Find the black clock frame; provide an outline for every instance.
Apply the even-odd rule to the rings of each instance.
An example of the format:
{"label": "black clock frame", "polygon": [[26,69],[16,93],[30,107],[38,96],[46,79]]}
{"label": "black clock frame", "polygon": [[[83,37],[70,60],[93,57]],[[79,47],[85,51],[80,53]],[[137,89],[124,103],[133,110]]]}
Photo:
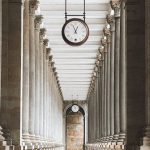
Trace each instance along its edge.
{"label": "black clock frame", "polygon": [[[79,46],[86,42],[89,36],[89,28],[85,21],[81,19],[77,18],[72,18],[68,20],[67,20],[63,26],[62,29],[62,36],[65,42],[70,45],[73,46]],[[85,26],[86,30],[86,36],[82,41],[75,43],[68,40],[65,35],[65,27],[66,27],[68,23],[72,22],[73,21],[79,21],[80,22]]]}

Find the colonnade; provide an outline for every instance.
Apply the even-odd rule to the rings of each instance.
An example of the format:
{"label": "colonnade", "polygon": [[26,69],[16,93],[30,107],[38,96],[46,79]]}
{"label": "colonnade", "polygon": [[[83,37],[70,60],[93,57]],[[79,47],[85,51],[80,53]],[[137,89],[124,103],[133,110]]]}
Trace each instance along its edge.
{"label": "colonnade", "polygon": [[51,49],[48,46],[48,39],[45,38],[46,30],[45,28],[40,28],[41,23],[43,19],[41,15],[36,15],[35,11],[36,11],[39,2],[36,0],[29,0],[31,1],[26,0],[24,3],[24,23],[23,27],[24,27],[23,33],[24,38],[23,39],[23,78],[22,87],[23,85],[22,92],[22,145],[30,149],[39,148],[45,148],[49,149],[60,146],[62,149],[63,135],[63,102],[56,70],[52,61]]}
{"label": "colonnade", "polygon": [[123,149],[126,142],[126,43],[125,18],[126,20],[125,13],[125,1],[123,0],[122,1],[118,0],[116,1],[112,0],[110,3],[111,7],[114,12],[114,14],[107,15],[107,24],[103,31],[103,37],[101,40],[101,45],[99,49],[99,53],[97,57],[96,66],[93,75],[88,97],[88,107],[89,125],[88,123],[89,129],[89,135],[88,139],[90,144],[87,144],[87,150],[94,147],[99,149],[100,147],[106,149],[110,148],[114,149],[116,148]]}

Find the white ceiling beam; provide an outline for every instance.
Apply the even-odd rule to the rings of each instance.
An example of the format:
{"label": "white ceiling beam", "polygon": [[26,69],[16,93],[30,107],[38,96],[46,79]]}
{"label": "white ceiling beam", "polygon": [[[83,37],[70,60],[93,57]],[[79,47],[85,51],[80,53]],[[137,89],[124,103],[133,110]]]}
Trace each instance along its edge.
{"label": "white ceiling beam", "polygon": [[[49,32],[53,30],[55,30],[60,31],[58,30],[62,29],[63,24],[59,24],[55,25],[57,24],[54,25],[49,22],[50,23],[46,22],[44,24],[45,29],[46,27],[47,33],[47,34],[51,34]],[[91,24],[89,25],[88,26],[90,31],[99,31],[103,30],[104,26],[104,24]]]}
{"label": "white ceiling beam", "polygon": [[[96,18],[99,19],[97,18],[101,19],[105,19],[107,14],[108,14],[108,11],[86,11],[86,18],[89,19],[94,18],[92,19]],[[65,18],[64,11],[41,11],[41,13],[44,17],[46,21],[46,18]],[[83,14],[83,11],[71,11],[70,10],[69,15],[79,15]],[[82,17],[77,17],[80,18],[84,18]],[[68,19],[70,18],[69,16]]]}
{"label": "white ceiling beam", "polygon": [[56,65],[67,64],[74,64],[79,65],[90,64],[94,65],[95,63],[95,59],[72,59],[68,58],[70,59],[55,59],[55,65],[58,66]]}
{"label": "white ceiling beam", "polygon": [[75,58],[79,59],[77,58],[87,59],[88,57],[88,59],[92,58],[95,59],[96,58],[96,54],[94,53],[86,53],[88,54],[80,53],[67,53],[63,54],[65,53],[58,54],[60,53],[55,53],[54,55],[53,53],[53,58],[56,59],[68,58],[69,59]]}
{"label": "white ceiling beam", "polygon": [[[65,1],[63,0],[40,0],[40,4],[56,4],[54,5],[60,4],[64,4],[65,6]],[[86,4],[101,4],[108,3],[111,1],[109,0],[86,0]],[[84,3],[80,0],[68,0],[68,2],[67,0],[68,4],[82,4]]]}
{"label": "white ceiling beam", "polygon": [[89,88],[89,85],[85,85],[79,84],[80,85],[77,84],[75,85],[61,85],[63,89],[64,88],[71,88],[69,87],[76,88]]}
{"label": "white ceiling beam", "polygon": [[71,77],[82,77],[80,78],[87,77],[91,77],[93,75],[91,74],[59,74],[58,77],[61,78],[66,77],[64,78]]}
{"label": "white ceiling beam", "polygon": [[69,45],[65,44],[67,45],[51,45],[50,47],[53,49],[62,49],[60,48],[65,49],[70,49],[70,51],[72,50],[79,49],[77,50],[84,49],[99,49],[97,48],[101,46],[97,44],[98,45],[86,45],[84,44],[79,47],[73,47]]}
{"label": "white ceiling beam", "polygon": [[79,85],[85,86],[89,86],[90,85],[90,81],[82,82],[84,81],[80,82],[75,81],[77,82],[70,82],[72,81],[66,82],[60,81],[60,85],[67,86],[71,86],[69,85],[76,86],[81,86]]}
{"label": "white ceiling beam", "polygon": [[[62,28],[57,28],[53,30],[52,29],[48,29],[47,33],[46,31],[46,36],[47,36],[51,39],[54,35],[57,36],[61,37],[62,36],[61,29]],[[103,31],[99,29],[97,30],[90,30],[90,35],[93,36],[99,36],[103,35]]]}
{"label": "white ceiling beam", "polygon": [[[92,65],[79,65],[81,66],[73,65],[58,65],[57,67],[58,71],[60,69],[60,70],[65,69],[69,70],[67,69],[74,70],[84,70],[82,69],[89,70],[93,70],[94,68],[94,66]],[[58,73],[59,73],[60,72],[58,72]]]}
{"label": "white ceiling beam", "polygon": [[[53,11],[60,10],[64,10],[65,4],[64,6],[64,2],[63,4],[56,4],[58,5],[54,4],[41,4],[40,6],[40,10],[43,11]],[[86,11],[94,11],[92,10],[96,11],[101,11],[99,10],[104,11],[105,11],[109,9],[110,5],[106,3],[101,4],[103,3],[99,4],[96,4],[98,5],[92,4],[87,4],[86,7]],[[72,4],[74,5],[70,4],[72,5],[69,4],[67,10],[70,11],[82,11],[83,9],[83,5],[81,4]]]}
{"label": "white ceiling beam", "polygon": [[60,80],[63,82],[67,82],[65,81],[72,82],[84,82],[82,81],[87,82],[91,81],[91,78],[81,78],[83,79],[79,78],[80,79],[72,78],[70,79],[64,78]]}
{"label": "white ceiling beam", "polygon": [[[78,54],[83,53],[86,55],[88,53],[97,53],[98,51],[97,47],[96,49],[87,49],[89,48],[85,49],[77,49],[79,48],[73,49],[63,49],[65,48],[59,49],[60,48],[56,49],[52,49],[52,52],[51,53],[55,54],[60,53],[58,54],[67,53],[80,53]],[[56,60],[57,62],[57,59]],[[63,59],[63,61],[64,61],[64,60]]]}
{"label": "white ceiling beam", "polygon": [[[86,41],[92,41],[90,42],[95,41],[93,42],[97,41],[100,41],[101,37],[102,36],[89,36],[88,40]],[[49,41],[53,42],[51,41],[56,41],[57,39],[57,42],[64,40],[62,38],[62,36],[54,36],[51,38],[49,38]]]}
{"label": "white ceiling beam", "polygon": [[75,70],[72,69],[68,70],[62,70],[57,68],[58,71],[60,75],[61,73],[66,74],[73,74],[71,73],[77,74],[81,74],[92,73],[93,71],[93,69],[89,69],[89,70],[86,69],[82,70],[84,69],[79,69],[79,68]]}
{"label": "white ceiling beam", "polygon": [[[61,24],[61,25],[65,23],[65,18],[59,18],[61,19],[53,18],[49,18],[45,16],[44,17],[43,22],[46,22],[44,23],[48,22],[48,23],[56,25],[57,24]],[[93,18],[86,18],[86,22],[88,25],[93,24],[105,24],[106,22],[106,18],[101,18],[97,19]]]}
{"label": "white ceiling beam", "polygon": [[[61,46],[66,45],[67,45],[63,40],[63,38],[61,41],[57,41],[57,39],[56,39],[53,41],[49,40],[49,44],[50,46],[53,45],[63,45]],[[86,45],[100,45],[101,44],[100,40],[98,41],[88,41],[88,40],[83,44]]]}

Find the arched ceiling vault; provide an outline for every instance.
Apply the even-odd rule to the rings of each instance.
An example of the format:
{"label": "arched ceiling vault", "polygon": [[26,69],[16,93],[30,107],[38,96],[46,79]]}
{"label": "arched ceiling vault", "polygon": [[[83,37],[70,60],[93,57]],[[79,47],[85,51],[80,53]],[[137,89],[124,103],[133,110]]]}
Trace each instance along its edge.
{"label": "arched ceiling vault", "polygon": [[[91,81],[92,74],[94,69],[96,58],[98,51],[99,46],[100,48],[100,42],[103,35],[103,29],[106,24],[106,16],[109,12],[110,8],[110,3],[109,5],[110,0],[86,0],[86,22],[89,26],[90,34],[88,39],[86,43],[81,46],[75,47],[70,46],[66,44],[63,40],[61,35],[61,31],[62,27],[65,22],[65,17],[64,13],[65,7],[65,0],[40,0],[40,14],[42,14],[44,18],[43,23],[43,27],[47,29],[46,35],[49,40],[49,45],[52,51],[53,59],[55,63],[56,70],[58,74],[59,82],[61,87],[64,100],[86,100],[89,88]],[[68,14],[82,14],[83,10],[83,0],[68,0]]]}

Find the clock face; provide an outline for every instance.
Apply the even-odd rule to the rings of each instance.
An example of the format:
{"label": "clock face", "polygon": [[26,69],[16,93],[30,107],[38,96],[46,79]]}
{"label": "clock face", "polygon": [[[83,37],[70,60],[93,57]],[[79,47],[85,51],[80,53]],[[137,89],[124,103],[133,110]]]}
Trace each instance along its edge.
{"label": "clock face", "polygon": [[79,110],[79,106],[75,105],[74,104],[71,108],[72,111],[74,112],[78,112]]}
{"label": "clock face", "polygon": [[89,33],[89,29],[87,25],[83,20],[77,18],[73,18],[69,20],[67,20],[62,29],[62,34],[64,41],[70,45],[76,46],[81,45],[88,39]]}

